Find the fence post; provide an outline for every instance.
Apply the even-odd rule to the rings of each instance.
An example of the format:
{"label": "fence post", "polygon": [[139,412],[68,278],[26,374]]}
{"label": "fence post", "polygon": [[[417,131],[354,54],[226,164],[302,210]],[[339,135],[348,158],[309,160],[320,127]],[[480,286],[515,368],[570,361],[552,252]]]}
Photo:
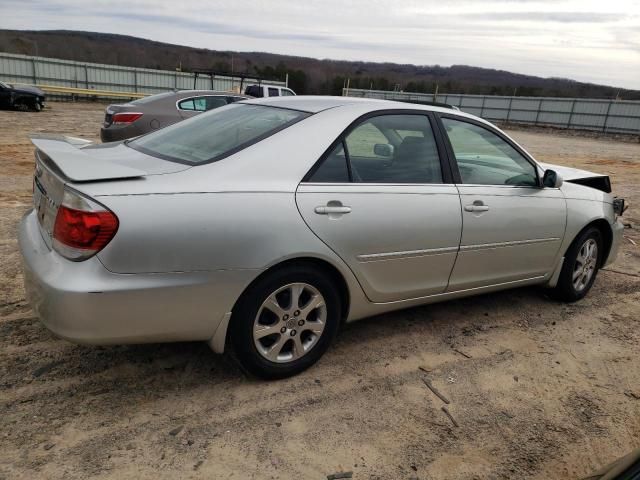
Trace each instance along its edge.
{"label": "fence post", "polygon": [[134,69],[134,92],[137,93],[138,91],[138,80],[137,69]]}
{"label": "fence post", "polygon": [[508,110],[506,119],[506,123],[508,124],[510,119],[511,109],[512,107],[513,97],[510,97],[509,100]]}
{"label": "fence post", "polygon": [[605,116],[603,127],[603,133],[606,133],[607,125],[608,120],[612,104],[613,104],[613,100],[612,99],[609,103]]}
{"label": "fence post", "polygon": [[36,62],[35,58],[32,58],[33,77],[33,83],[34,85],[37,84],[37,71]]}
{"label": "fence post", "polygon": [[540,99],[539,102],[537,111],[535,120],[534,125],[537,125],[540,113],[542,106],[542,99]]}
{"label": "fence post", "polygon": [[576,99],[574,99],[572,105],[567,124],[567,128],[570,128],[572,119],[574,112],[576,104]]}
{"label": "fence post", "polygon": [[484,118],[484,111],[486,99],[486,95],[484,96],[483,96],[481,108],[480,117],[483,118]]}
{"label": "fence post", "polygon": [[88,70],[88,68],[86,64],[84,64],[85,80],[85,87],[88,91],[89,87]]}

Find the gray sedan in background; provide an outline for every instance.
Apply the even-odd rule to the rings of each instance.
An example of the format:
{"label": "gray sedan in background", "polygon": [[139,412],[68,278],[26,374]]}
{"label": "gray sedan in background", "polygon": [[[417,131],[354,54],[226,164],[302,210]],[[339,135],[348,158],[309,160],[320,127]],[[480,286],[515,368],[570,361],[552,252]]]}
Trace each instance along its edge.
{"label": "gray sedan in background", "polygon": [[95,145],[67,137],[35,137],[34,209],[21,221],[19,236],[28,299],[45,325],[57,335],[77,342],[101,344],[204,340],[218,353],[231,346],[245,370],[266,378],[288,377],[309,367],[326,351],[342,323],[398,309],[527,285],[545,285],[553,297],[566,301],[580,300],[591,289],[599,269],[615,259],[622,237],[624,201],[613,196],[607,175],[540,163],[499,129],[482,119],[451,109],[367,99],[293,96],[250,100],[226,106],[124,143]]}
{"label": "gray sedan in background", "polygon": [[204,112],[242,100],[247,99],[251,97],[225,92],[220,92],[205,90],[186,90],[166,92],[153,95],[123,104],[117,104],[109,105],[105,112],[104,124],[101,130],[101,141],[108,142],[122,140],[138,136],[178,122]]}

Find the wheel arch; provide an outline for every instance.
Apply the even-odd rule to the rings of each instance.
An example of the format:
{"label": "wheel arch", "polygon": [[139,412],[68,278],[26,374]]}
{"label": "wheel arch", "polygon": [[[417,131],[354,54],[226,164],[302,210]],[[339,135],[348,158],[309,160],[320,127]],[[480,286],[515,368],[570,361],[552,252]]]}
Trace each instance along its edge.
{"label": "wheel arch", "polygon": [[348,314],[351,298],[348,285],[344,276],[337,267],[327,260],[321,258],[308,256],[296,257],[280,261],[272,265],[255,278],[244,290],[234,305],[234,308],[250,288],[265,277],[270,275],[274,272],[287,267],[295,266],[313,268],[322,271],[332,279],[336,283],[341,302],[341,312],[342,316],[341,321],[344,321]]}
{"label": "wheel arch", "polygon": [[349,313],[351,300],[351,293],[347,282],[342,272],[328,260],[322,258],[307,256],[301,256],[282,260],[270,266],[262,272],[247,285],[234,303],[231,310],[231,314],[226,320],[216,331],[214,336],[208,343],[216,353],[223,353],[229,341],[230,330],[229,323],[232,321],[233,313],[239,303],[257,282],[279,270],[293,266],[297,266],[311,268],[322,271],[327,275],[336,283],[341,302],[341,324],[347,319]]}
{"label": "wheel arch", "polygon": [[582,234],[586,230],[593,227],[599,230],[602,235],[603,241],[604,242],[602,255],[600,256],[598,268],[600,268],[608,258],[613,242],[613,232],[610,225],[607,220],[603,218],[599,218],[591,221],[582,229],[576,234],[572,242]]}
{"label": "wheel arch", "polygon": [[37,97],[33,95],[25,94],[16,94],[12,102],[12,107],[17,107],[22,105],[26,107],[30,107],[34,104],[38,102]]}

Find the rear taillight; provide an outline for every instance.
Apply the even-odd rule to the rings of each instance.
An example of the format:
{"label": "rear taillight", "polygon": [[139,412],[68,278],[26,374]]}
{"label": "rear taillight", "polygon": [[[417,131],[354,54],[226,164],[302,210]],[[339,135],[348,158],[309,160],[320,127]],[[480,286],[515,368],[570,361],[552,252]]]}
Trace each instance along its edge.
{"label": "rear taillight", "polygon": [[53,230],[53,247],[61,255],[73,261],[80,261],[88,259],[104,248],[116,234],[119,223],[115,214],[99,203],[72,190],[65,189],[63,200],[58,210]]}
{"label": "rear taillight", "polygon": [[143,113],[137,112],[124,112],[120,113],[113,114],[112,121],[113,124],[129,124],[134,122],[143,116]]}

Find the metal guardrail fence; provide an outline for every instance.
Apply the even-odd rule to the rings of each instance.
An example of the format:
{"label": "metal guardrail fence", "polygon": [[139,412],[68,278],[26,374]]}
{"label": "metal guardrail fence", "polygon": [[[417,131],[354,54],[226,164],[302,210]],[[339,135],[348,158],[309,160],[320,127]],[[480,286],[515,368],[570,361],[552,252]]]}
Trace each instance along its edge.
{"label": "metal guardrail fence", "polygon": [[491,121],[587,130],[598,131],[606,133],[620,133],[640,135],[640,101],[626,101],[572,98],[492,96],[455,94],[429,94],[357,89],[343,89],[344,96],[376,98],[391,100],[441,102],[456,106],[463,111]]}
{"label": "metal guardrail fence", "polygon": [[[4,53],[0,53],[0,81],[33,85],[44,84],[50,86],[66,87],[109,92],[122,92],[142,94],[137,97],[175,89],[181,90],[194,88],[209,90],[230,91],[240,86],[240,79],[227,76],[205,76],[201,73],[197,75],[193,73],[117,66],[113,65],[77,62],[50,58]],[[244,85],[257,81],[253,79],[244,79]],[[268,83],[284,86],[284,82],[273,82]],[[66,95],[57,91],[56,95]]]}

